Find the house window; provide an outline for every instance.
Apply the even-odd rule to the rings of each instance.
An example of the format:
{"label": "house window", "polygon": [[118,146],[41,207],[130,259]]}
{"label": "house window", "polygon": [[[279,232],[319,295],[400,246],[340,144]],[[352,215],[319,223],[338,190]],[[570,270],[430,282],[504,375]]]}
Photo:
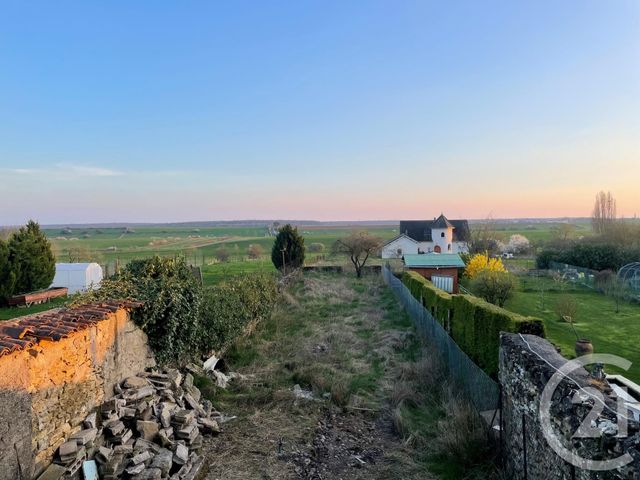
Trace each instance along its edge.
{"label": "house window", "polygon": [[397,250],[397,254],[400,255],[402,255],[402,248],[398,248]]}
{"label": "house window", "polygon": [[448,244],[448,251],[451,251],[452,249],[452,245],[450,244]]}
{"label": "house window", "polygon": [[444,238],[445,236],[445,232],[441,232],[441,237]]}

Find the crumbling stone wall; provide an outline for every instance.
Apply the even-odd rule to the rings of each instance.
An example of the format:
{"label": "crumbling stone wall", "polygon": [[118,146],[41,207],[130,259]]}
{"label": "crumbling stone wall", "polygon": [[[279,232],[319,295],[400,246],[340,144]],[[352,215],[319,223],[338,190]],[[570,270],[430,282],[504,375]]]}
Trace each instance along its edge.
{"label": "crumbling stone wall", "polygon": [[0,479],[31,479],[44,469],[50,462],[56,450],[70,434],[81,429],[82,422],[89,412],[112,394],[114,385],[125,378],[155,364],[153,356],[147,344],[146,335],[130,320],[128,311],[122,307],[94,325],[80,330],[56,341],[42,339],[28,348],[0,357]]}
{"label": "crumbling stone wall", "polygon": [[[541,395],[547,383],[558,369],[567,362],[548,341],[536,336],[502,333],[501,342],[499,378],[502,390],[502,442],[507,478],[519,480],[579,479],[640,479],[639,451],[640,439],[637,423],[630,422],[628,426],[628,436],[617,439],[616,397],[607,382],[594,379],[583,367],[574,371],[560,383],[552,397],[549,411],[552,429],[562,446],[584,458],[595,460],[614,459],[627,452],[636,460],[622,468],[609,471],[595,471],[573,465],[561,458],[549,444],[543,433],[540,414]],[[598,438],[573,438],[574,434],[592,410],[595,400],[581,390],[590,387],[602,392],[606,408],[589,423],[598,429]]]}

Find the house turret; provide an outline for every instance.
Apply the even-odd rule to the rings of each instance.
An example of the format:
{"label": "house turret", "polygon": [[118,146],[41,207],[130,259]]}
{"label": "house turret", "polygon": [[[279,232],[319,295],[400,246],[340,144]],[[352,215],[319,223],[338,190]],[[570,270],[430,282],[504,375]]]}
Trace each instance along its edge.
{"label": "house turret", "polygon": [[437,219],[434,219],[431,230],[432,240],[434,244],[434,252],[443,253],[451,253],[453,250],[453,231],[455,227],[449,221],[442,213]]}

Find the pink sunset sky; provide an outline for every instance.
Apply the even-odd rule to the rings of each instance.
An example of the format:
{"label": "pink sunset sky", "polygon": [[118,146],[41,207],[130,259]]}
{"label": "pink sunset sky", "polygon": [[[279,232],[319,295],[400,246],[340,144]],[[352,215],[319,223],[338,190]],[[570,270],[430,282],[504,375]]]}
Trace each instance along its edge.
{"label": "pink sunset sky", "polygon": [[204,2],[62,3],[16,2],[4,8],[0,28],[0,224],[21,224],[31,217],[43,223],[140,222],[247,219],[370,220],[433,217],[443,211],[449,218],[497,218],[589,216],[598,190],[611,191],[617,200],[619,216],[631,217],[640,212],[640,1],[464,2],[255,2],[250,9],[234,3]]}

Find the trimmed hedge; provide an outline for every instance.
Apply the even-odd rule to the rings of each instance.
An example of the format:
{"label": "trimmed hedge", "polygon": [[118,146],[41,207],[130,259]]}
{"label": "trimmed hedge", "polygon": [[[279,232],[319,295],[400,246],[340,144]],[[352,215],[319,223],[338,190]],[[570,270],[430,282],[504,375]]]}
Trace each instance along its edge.
{"label": "trimmed hedge", "polygon": [[419,300],[443,326],[448,329],[449,319],[450,321],[449,312],[453,307],[452,302],[453,295],[435,287],[432,282],[428,280],[418,273],[411,271],[403,273],[402,281],[407,287],[415,298]]}
{"label": "trimmed hedge", "polygon": [[470,295],[453,295],[453,315],[451,335],[454,340],[460,347],[473,361],[490,375],[496,376],[498,371],[500,334],[502,331],[515,333],[532,334],[545,337],[545,328],[542,320],[534,317],[526,317],[489,303],[477,297]]}
{"label": "trimmed hedge", "polygon": [[402,280],[414,297],[420,301],[424,306],[434,313],[434,317],[449,331],[452,338],[473,361],[490,375],[497,376],[499,357],[499,334],[502,330],[507,332],[532,334],[544,337],[545,333],[544,323],[540,319],[533,317],[527,317],[511,312],[471,295],[449,294],[435,287],[431,282],[415,272],[405,272]]}

